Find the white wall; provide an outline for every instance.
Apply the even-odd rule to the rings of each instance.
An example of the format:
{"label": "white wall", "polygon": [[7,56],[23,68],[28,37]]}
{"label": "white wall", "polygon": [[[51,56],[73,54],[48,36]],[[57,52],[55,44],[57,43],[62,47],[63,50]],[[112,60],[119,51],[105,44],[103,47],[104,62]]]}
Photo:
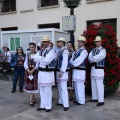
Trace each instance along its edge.
{"label": "white wall", "polygon": [[[64,3],[60,0],[60,7],[56,8],[46,9],[38,10],[37,7],[37,0],[17,0],[17,13],[15,14],[0,15],[0,28],[18,26],[19,31],[20,30],[23,29],[37,29],[37,25],[39,24],[56,23],[60,22],[60,26],[62,26],[62,16],[65,16],[70,14],[70,10],[66,7],[64,7]],[[119,47],[120,45],[120,33],[119,35],[120,27],[120,17],[119,13],[120,9],[120,0],[113,0],[104,2],[100,2],[88,4],[87,5],[86,0],[82,0],[81,5],[79,5],[79,7],[75,9],[75,14],[77,17],[77,29],[75,33],[75,39],[78,39],[79,37],[83,32],[86,28],[86,21],[89,20],[106,19],[113,18],[117,18],[117,37],[119,41],[118,40]],[[26,10],[30,10],[28,9],[33,9],[33,12],[31,12],[21,13],[20,11]]]}

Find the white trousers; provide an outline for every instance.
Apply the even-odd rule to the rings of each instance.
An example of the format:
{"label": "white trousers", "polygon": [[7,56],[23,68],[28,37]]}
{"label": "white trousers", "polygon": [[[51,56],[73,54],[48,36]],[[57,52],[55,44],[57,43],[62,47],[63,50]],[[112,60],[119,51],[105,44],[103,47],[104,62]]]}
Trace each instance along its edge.
{"label": "white trousers", "polygon": [[78,101],[78,103],[83,104],[85,104],[85,87],[84,82],[78,82],[74,81],[74,86],[76,98],[76,101]]}
{"label": "white trousers", "polygon": [[67,81],[63,81],[65,82],[58,82],[58,86],[59,96],[59,102],[61,105],[62,103],[64,107],[69,107],[68,93],[67,85]]}
{"label": "white trousers", "polygon": [[52,107],[52,87],[50,86],[39,86],[40,93],[41,99],[40,108],[51,109]]}
{"label": "white trousers", "polygon": [[91,83],[92,93],[92,100],[98,100],[98,102],[104,102],[104,88],[103,79],[91,79]]}

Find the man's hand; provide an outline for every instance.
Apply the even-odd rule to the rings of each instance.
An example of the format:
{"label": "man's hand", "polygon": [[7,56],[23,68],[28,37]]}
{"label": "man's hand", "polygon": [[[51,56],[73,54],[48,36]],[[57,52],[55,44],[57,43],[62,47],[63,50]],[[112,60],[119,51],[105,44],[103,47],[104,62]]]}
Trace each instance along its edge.
{"label": "man's hand", "polygon": [[74,67],[75,66],[71,65],[70,68],[73,69]]}
{"label": "man's hand", "polygon": [[64,73],[59,73],[58,78],[61,78],[63,74]]}

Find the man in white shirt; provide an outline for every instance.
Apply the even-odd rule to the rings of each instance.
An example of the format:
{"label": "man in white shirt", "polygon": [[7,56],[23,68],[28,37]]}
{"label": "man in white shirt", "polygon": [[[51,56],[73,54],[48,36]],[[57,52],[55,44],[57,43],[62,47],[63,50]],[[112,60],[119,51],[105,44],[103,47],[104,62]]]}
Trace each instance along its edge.
{"label": "man in white shirt", "polygon": [[42,41],[42,42],[44,49],[40,50],[34,57],[34,61],[37,63],[39,63],[39,66],[38,71],[39,69],[38,76],[38,86],[40,93],[41,98],[41,102],[40,106],[37,110],[37,111],[46,110],[46,112],[50,112],[52,108],[52,87],[55,83],[54,73],[55,67],[55,53],[54,49],[50,48],[49,46],[49,42],[50,40],[48,36],[43,36]]}
{"label": "man in white shirt", "polygon": [[104,86],[103,82],[104,76],[104,70],[105,62],[106,52],[105,48],[103,48],[101,44],[102,44],[102,41],[101,36],[97,36],[95,40],[96,48],[92,49],[92,50],[89,54],[89,58],[88,56],[89,61],[91,64],[92,65],[91,70],[91,81],[92,95],[92,99],[88,101],[91,102],[95,102],[99,101],[98,102],[97,106],[101,106],[104,105]]}
{"label": "man in white shirt", "polygon": [[81,105],[85,104],[85,87],[84,83],[86,78],[86,58],[88,55],[88,53],[84,46],[86,42],[86,38],[82,36],[78,39],[78,48],[76,52],[74,52],[70,61],[71,66],[73,69],[73,77],[72,79],[74,83],[74,86],[76,98],[75,105]]}
{"label": "man in white shirt", "polygon": [[69,53],[65,46],[66,41],[65,38],[61,38],[63,37],[59,38],[57,41],[57,44],[60,49],[57,55],[57,72],[58,70],[57,75],[58,90],[59,92],[59,101],[56,105],[60,106],[64,106],[64,111],[67,111],[69,108],[68,93],[67,87],[68,75],[67,69],[68,67],[68,57]]}

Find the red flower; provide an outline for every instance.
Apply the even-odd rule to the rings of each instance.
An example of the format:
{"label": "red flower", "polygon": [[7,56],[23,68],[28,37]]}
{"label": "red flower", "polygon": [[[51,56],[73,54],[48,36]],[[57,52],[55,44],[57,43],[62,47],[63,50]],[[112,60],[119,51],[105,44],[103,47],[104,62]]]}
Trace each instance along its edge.
{"label": "red flower", "polygon": [[[107,53],[105,60],[106,60],[105,65],[105,89],[109,90],[110,91],[114,91],[118,88],[115,88],[120,85],[116,85],[116,81],[119,81],[120,77],[120,58],[117,57],[118,46],[117,45],[116,33],[111,25],[107,24],[106,25],[100,24],[100,26],[94,25],[90,25],[87,29],[87,31],[84,31],[83,34],[87,39],[87,43],[86,47],[88,51],[92,51],[90,50],[93,49],[94,45],[93,46],[93,42],[96,36],[99,35],[104,36],[104,38],[102,44],[105,49],[106,49]],[[87,81],[91,82],[90,81],[90,67],[87,67],[87,73],[86,78],[87,76]],[[104,31],[98,31],[101,30],[104,29]],[[109,87],[112,86],[114,87]],[[88,84],[90,84],[89,82]]]}

